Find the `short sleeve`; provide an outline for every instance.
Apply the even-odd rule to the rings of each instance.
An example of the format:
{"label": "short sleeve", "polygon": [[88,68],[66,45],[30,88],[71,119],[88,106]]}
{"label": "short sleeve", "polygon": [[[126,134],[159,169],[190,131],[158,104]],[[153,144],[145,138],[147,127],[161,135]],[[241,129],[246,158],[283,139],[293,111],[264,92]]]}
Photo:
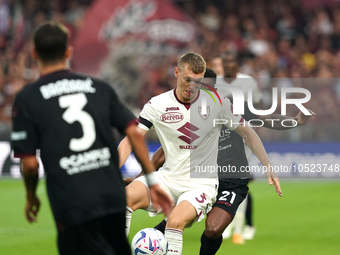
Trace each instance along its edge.
{"label": "short sleeve", "polygon": [[113,88],[110,87],[111,91],[110,106],[111,109],[110,114],[110,118],[112,126],[118,129],[120,133],[124,134],[125,129],[129,126],[132,125],[136,125],[137,123],[136,119],[132,112],[121,102]]}
{"label": "short sleeve", "polygon": [[11,145],[14,152],[14,157],[21,158],[32,155],[36,155],[36,151],[38,148],[38,131],[36,126],[33,121],[33,117],[30,111],[29,105],[24,99],[20,92],[16,97],[13,105],[12,112],[12,119],[13,129],[11,133]]}
{"label": "short sleeve", "polygon": [[151,100],[145,104],[140,114],[139,119],[139,127],[145,130],[149,130],[153,125],[155,118],[155,112],[153,103],[151,98]]}
{"label": "short sleeve", "polygon": [[222,108],[223,110],[221,112],[222,118],[227,120],[228,121],[225,125],[231,130],[235,130],[240,124],[242,124],[244,120],[243,119],[241,115],[235,115],[231,112],[233,111],[233,106],[230,101],[227,97],[223,97],[222,102]]}

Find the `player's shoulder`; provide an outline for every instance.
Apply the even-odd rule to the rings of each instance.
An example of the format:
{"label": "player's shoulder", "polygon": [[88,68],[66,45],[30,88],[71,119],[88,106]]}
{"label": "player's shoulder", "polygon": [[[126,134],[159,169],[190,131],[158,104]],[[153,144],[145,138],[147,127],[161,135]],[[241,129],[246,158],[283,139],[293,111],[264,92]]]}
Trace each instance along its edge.
{"label": "player's shoulder", "polygon": [[255,78],[247,74],[241,73],[237,73],[237,78],[249,78],[253,79]]}
{"label": "player's shoulder", "polygon": [[244,82],[245,80],[248,85],[252,85],[257,87],[257,82],[255,78],[247,74],[239,73],[237,75],[237,79],[242,80],[242,78]]}
{"label": "player's shoulder", "polygon": [[222,101],[218,102],[217,107],[218,105],[221,109],[230,108],[231,104],[232,104],[229,97],[226,96],[220,93],[218,93],[219,97],[221,100]]}
{"label": "player's shoulder", "polygon": [[37,82],[31,82],[33,83],[29,83],[19,90],[16,94],[16,98],[17,100],[19,99],[23,100],[26,99],[28,100],[30,96],[34,94],[35,86],[36,88],[35,83]]}
{"label": "player's shoulder", "polygon": [[221,94],[220,93],[222,102],[230,105],[232,103],[231,100],[233,100],[229,97],[225,96]]}
{"label": "player's shoulder", "polygon": [[110,88],[112,88],[107,82],[101,79],[91,76],[75,72],[71,72],[71,77],[69,79],[87,80],[90,79],[92,82],[94,86],[102,86]]}

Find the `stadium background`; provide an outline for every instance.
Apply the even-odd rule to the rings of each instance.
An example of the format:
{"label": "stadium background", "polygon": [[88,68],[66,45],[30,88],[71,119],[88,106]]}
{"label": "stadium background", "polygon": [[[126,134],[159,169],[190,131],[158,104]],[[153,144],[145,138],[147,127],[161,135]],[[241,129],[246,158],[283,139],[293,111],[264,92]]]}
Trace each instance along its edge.
{"label": "stadium background", "polygon": [[[240,57],[240,71],[256,78],[264,96],[263,101],[266,106],[271,107],[271,92],[273,87],[304,87],[312,93],[312,99],[305,105],[317,113],[317,117],[303,127],[282,132],[257,129],[274,165],[283,164],[287,165],[326,164],[333,167],[340,162],[340,81],[339,77],[340,69],[340,2],[335,0],[279,0],[275,1],[235,0],[216,1],[112,0],[0,0],[0,177],[0,254],[55,254],[54,227],[46,201],[41,209],[40,222],[34,226],[30,226],[23,220],[23,185],[20,179],[18,162],[12,158],[8,141],[11,128],[11,108],[16,92],[39,75],[37,65],[30,56],[31,38],[30,30],[47,20],[60,21],[67,25],[71,33],[70,43],[75,47],[74,57],[70,64],[71,69],[104,78],[113,86],[123,100],[137,115],[143,105],[150,98],[176,86],[173,70],[181,53],[191,51],[199,52],[206,59],[208,67],[212,67],[212,58],[227,50],[236,50]],[[272,253],[273,249],[279,254],[336,254],[340,249],[336,237],[340,235],[338,215],[340,209],[337,194],[340,190],[339,179],[340,173],[334,170],[324,173],[290,172],[281,178],[284,198],[279,200],[260,177],[251,187],[255,198],[255,225],[259,228],[256,238],[241,247],[227,243],[220,252],[266,254]],[[184,236],[184,254],[197,254],[199,238],[203,224],[198,224]],[[123,170],[123,175],[133,175],[140,168],[131,156]],[[143,214],[143,222],[133,221],[133,232],[156,222]],[[150,152],[154,151],[158,145],[156,135],[151,132],[147,138],[150,144]],[[298,111],[295,107],[288,107],[287,115],[295,116]],[[45,200],[45,190],[41,182],[38,190]],[[250,165],[257,165],[258,161],[252,157]],[[292,93],[291,97],[300,97]]]}

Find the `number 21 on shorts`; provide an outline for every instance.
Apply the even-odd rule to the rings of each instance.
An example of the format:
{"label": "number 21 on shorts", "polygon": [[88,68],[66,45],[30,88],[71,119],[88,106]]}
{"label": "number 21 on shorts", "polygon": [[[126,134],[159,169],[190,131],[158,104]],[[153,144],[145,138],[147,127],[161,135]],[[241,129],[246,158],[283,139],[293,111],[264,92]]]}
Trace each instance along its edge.
{"label": "number 21 on shorts", "polygon": [[230,200],[230,204],[234,204],[232,203],[234,202],[236,197],[236,193],[232,191],[233,192],[226,191],[224,191],[221,193],[224,195],[219,198],[219,201],[227,201],[227,197],[231,194],[232,194],[232,196]]}

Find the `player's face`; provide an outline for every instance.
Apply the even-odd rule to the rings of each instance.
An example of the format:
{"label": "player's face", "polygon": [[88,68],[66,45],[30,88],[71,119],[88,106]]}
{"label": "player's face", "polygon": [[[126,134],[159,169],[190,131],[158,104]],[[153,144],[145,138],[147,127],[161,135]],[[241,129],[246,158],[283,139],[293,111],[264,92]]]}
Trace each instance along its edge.
{"label": "player's face", "polygon": [[183,102],[189,102],[195,98],[197,94],[198,88],[201,84],[196,82],[202,82],[203,76],[204,76],[204,72],[197,74],[193,73],[188,67],[188,65],[185,65],[180,69],[176,67],[175,70],[175,75],[177,79],[177,86],[176,93],[178,98]]}
{"label": "player's face", "polygon": [[234,56],[230,55],[226,55],[223,60],[223,67],[226,79],[227,78],[231,78],[235,77],[238,71],[238,65],[236,60]]}
{"label": "player's face", "polygon": [[213,69],[217,75],[224,75],[223,65],[222,58],[218,57],[214,57],[212,61]]}
{"label": "player's face", "polygon": [[215,88],[215,80],[212,78],[203,78],[202,84],[202,88],[209,89],[206,85],[205,87],[204,84],[206,84],[214,88]]}

